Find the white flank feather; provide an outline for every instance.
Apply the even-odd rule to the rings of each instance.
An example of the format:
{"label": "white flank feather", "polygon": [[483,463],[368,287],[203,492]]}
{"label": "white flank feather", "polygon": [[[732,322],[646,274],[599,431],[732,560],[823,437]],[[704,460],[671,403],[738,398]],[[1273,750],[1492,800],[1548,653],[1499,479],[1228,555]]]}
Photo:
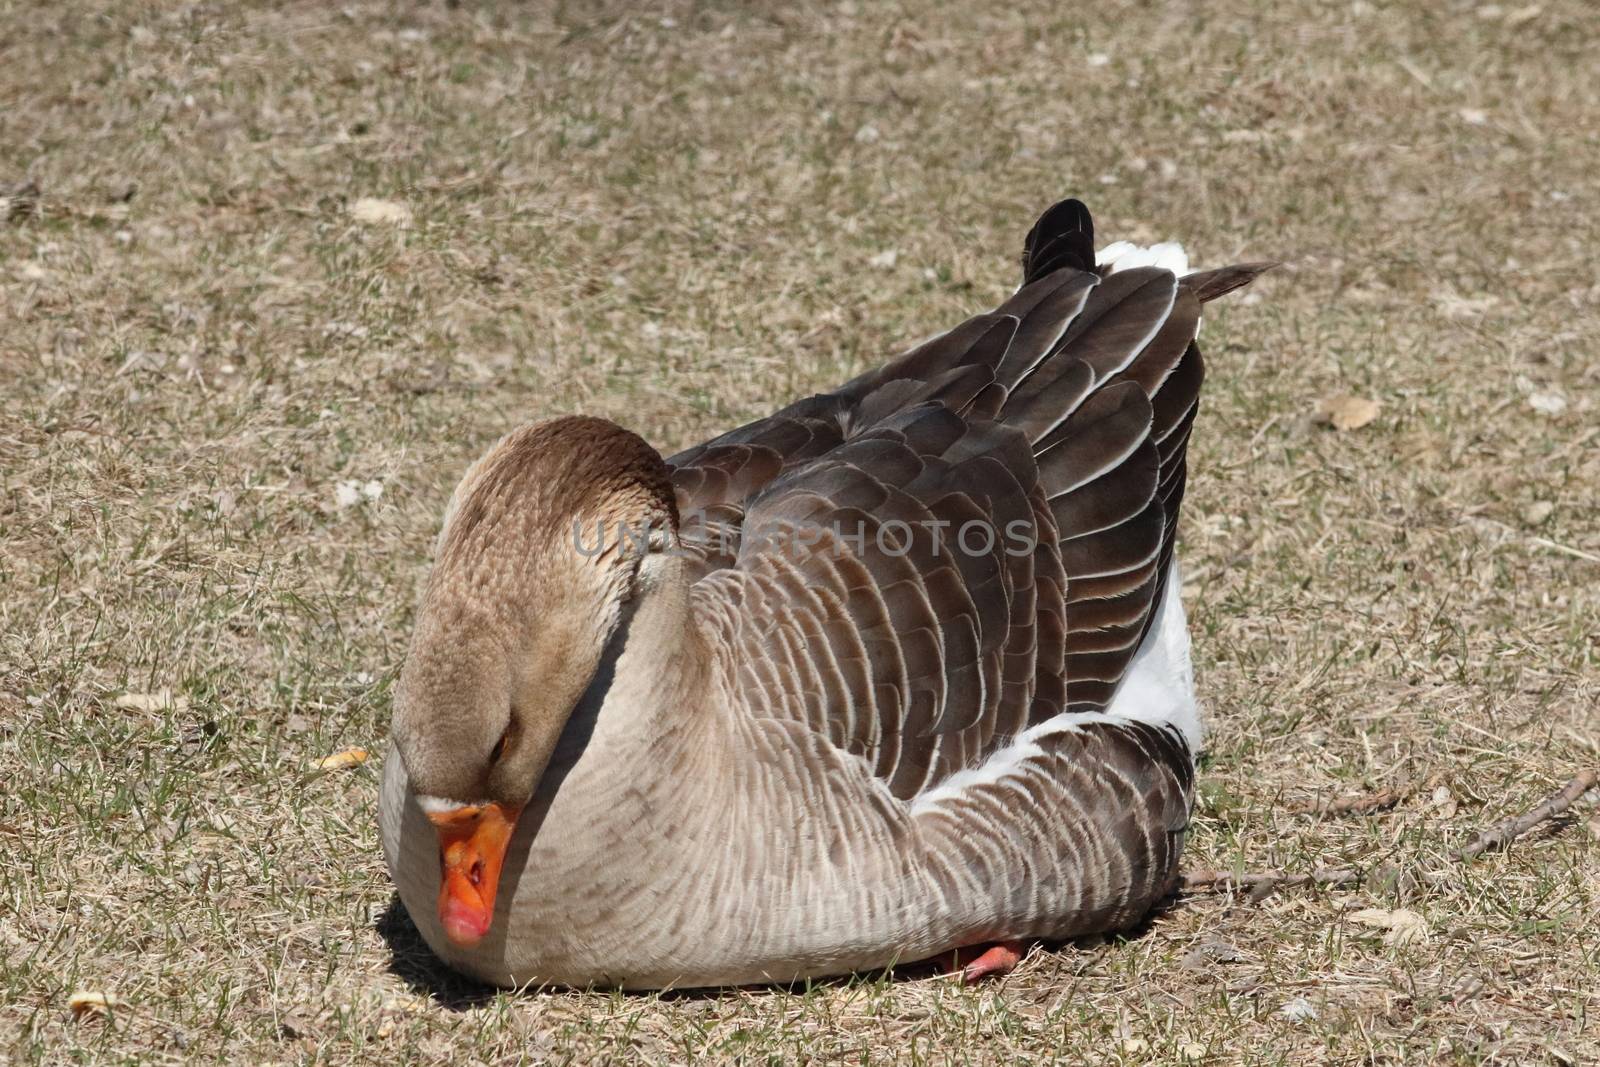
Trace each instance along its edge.
{"label": "white flank feather", "polygon": [[1200,710],[1194,691],[1186,615],[1181,600],[1181,582],[1177,560],[1172,559],[1160,603],[1155,608],[1156,617],[1104,713],[1063,713],[1029,728],[979,766],[953,774],[936,788],[914,799],[913,814],[958,797],[971,787],[991,785],[1023,772],[1028,761],[1045,755],[1037,743],[1043,737],[1078,730],[1097,723],[1124,724],[1136,722],[1173,727],[1183,736],[1192,754],[1200,753],[1203,737]]}
{"label": "white flank feather", "polygon": [[1170,564],[1160,604],[1155,607],[1156,617],[1106,710],[1108,716],[1174,727],[1183,735],[1193,753],[1201,751],[1203,736],[1199,705],[1194,692],[1188,628],[1181,597],[1181,581],[1178,564],[1175,557]]}
{"label": "white flank feather", "polygon": [[1162,242],[1146,247],[1126,241],[1117,241],[1100,250],[1096,257],[1098,266],[1109,267],[1109,273],[1140,267],[1153,266],[1168,269],[1181,278],[1190,272],[1189,260],[1183,247],[1176,241]]}

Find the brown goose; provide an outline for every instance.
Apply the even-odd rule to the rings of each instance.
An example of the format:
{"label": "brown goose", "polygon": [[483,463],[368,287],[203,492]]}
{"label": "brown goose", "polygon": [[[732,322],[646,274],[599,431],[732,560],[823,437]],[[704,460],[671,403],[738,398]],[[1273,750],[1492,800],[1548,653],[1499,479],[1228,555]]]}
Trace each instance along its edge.
{"label": "brown goose", "polygon": [[[1204,372],[1195,339],[1202,303],[1251,281],[1264,263],[1180,276],[1161,266],[1096,265],[1089,213],[1071,199],[1048,209],[1027,237],[1022,286],[1012,298],[853,381],[665,460],[637,435],[597,418],[556,418],[513,430],[468,470],[449,504],[399,687],[380,813],[387,863],[422,937],[453,967],[492,983],[651,988],[787,981],[881,966],[998,942],[967,974],[1006,970],[1021,938],[1057,938],[1129,926],[1172,888],[1189,812],[1200,731],[1173,548],[1189,433]],[[1118,263],[1170,261],[1174,252],[1119,246]]]}

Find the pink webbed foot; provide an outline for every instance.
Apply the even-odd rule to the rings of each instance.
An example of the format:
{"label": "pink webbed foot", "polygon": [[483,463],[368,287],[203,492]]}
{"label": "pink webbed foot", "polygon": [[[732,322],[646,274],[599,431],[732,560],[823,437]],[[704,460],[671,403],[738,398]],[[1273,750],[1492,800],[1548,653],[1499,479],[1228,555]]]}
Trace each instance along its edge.
{"label": "pink webbed foot", "polygon": [[970,985],[987,979],[998,978],[1010,973],[1022,960],[1026,947],[1022,941],[1004,941],[993,945],[965,964],[960,973],[960,980],[963,985]]}

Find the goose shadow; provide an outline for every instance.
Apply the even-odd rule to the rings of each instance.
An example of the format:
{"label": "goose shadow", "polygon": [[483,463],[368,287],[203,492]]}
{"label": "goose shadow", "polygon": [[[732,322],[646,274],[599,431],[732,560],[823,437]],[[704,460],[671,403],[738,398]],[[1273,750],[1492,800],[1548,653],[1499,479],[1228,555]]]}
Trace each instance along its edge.
{"label": "goose shadow", "polygon": [[496,988],[454,971],[433,953],[410,918],[397,891],[392,891],[387,906],[374,922],[374,928],[389,950],[388,971],[400,979],[412,993],[424,995],[448,1011],[466,1011],[491,1001],[499,992]]}
{"label": "goose shadow", "polygon": [[[388,905],[373,925],[390,950],[389,970],[414,993],[427,997],[450,1012],[468,1011],[492,1001],[504,990],[457,973],[431,951],[407,913],[398,892],[392,892]],[[821,989],[837,989],[860,985],[902,985],[931,980],[952,974],[952,952],[927,959],[823,978],[791,982],[731,987],[684,988],[655,991],[621,991],[627,997],[654,998],[668,1003],[718,1000],[744,991],[799,995]],[[1028,941],[1028,952],[1038,949],[1056,958],[1056,962],[1070,966],[1069,952],[1089,952],[1105,946],[1135,943],[1147,937],[1163,917],[1182,906],[1182,899],[1175,894],[1161,901],[1138,923],[1124,930],[1063,940]],[[556,987],[531,986],[515,991],[524,996],[556,991]],[[598,986],[593,992],[611,992]]]}

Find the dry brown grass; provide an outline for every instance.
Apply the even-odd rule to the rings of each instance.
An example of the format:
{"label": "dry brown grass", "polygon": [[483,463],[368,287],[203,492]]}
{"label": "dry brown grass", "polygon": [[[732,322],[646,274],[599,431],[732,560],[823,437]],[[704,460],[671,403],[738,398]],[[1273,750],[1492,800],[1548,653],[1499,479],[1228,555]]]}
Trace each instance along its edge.
{"label": "dry brown grass", "polygon": [[[1600,34],[1587,0],[1495,7],[1456,3],[1009,4],[989,15],[941,4],[563,6],[0,2],[0,184],[38,183],[38,207],[13,199],[0,223],[0,776],[0,1058],[15,1062],[440,1062],[769,1060],[1348,1063],[1594,1062],[1600,1055],[1600,824],[1591,798],[1503,852],[1463,865],[1451,856],[1481,826],[1531,805],[1599,756],[1600,546],[1597,404]],[[1215,725],[1191,854],[1195,867],[1254,869],[1393,863],[1416,876],[1365,888],[1187,899],[1132,937],[1036,954],[1005,983],[969,991],[926,976],[712,996],[498,995],[441,980],[396,912],[374,830],[377,765],[307,778],[306,762],[349,744],[380,749],[417,583],[448,487],[471,456],[520,419],[576,409],[617,418],[671,449],[835,381],[1007,291],[1021,236],[1039,208],[1067,193],[1087,198],[1106,237],[1180,238],[1202,264],[1273,256],[1291,264],[1207,320],[1210,393],[1196,436],[1183,540],[1202,689]],[[1378,421],[1347,434],[1313,425],[1316,402],[1338,392],[1380,400]],[[1344,817],[1293,813],[1300,804],[1384,787],[1402,793],[1393,808]],[[1387,942],[1352,911],[1405,908],[1424,918],[1427,938]],[[348,208],[362,196],[403,202],[411,225],[357,222]],[[110,1018],[72,1018],[66,998],[81,988],[120,996]],[[382,497],[337,507],[339,482],[381,482]],[[171,703],[119,708],[118,695],[164,690]]]}

